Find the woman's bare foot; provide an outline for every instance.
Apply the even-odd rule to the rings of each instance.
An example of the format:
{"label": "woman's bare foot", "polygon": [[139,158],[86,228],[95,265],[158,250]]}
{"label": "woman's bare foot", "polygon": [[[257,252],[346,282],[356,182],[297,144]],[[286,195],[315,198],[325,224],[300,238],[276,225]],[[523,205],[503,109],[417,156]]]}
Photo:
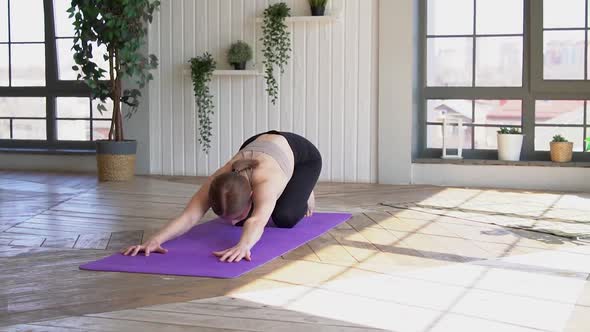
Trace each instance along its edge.
{"label": "woman's bare foot", "polygon": [[308,207],[307,212],[305,216],[307,217],[312,216],[315,209],[315,196],[313,191],[312,191],[309,198],[307,203]]}

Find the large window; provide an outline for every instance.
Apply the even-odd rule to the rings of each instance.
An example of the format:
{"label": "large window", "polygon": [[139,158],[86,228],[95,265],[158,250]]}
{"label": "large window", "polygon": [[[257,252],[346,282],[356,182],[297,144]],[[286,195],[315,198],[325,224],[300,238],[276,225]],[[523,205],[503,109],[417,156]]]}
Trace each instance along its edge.
{"label": "large window", "polygon": [[[462,119],[465,125],[462,145],[467,158],[495,158],[497,146],[496,131],[501,127],[520,127],[525,135],[523,158],[531,160],[544,160],[550,158],[547,152],[552,135],[561,134],[573,142],[576,160],[590,160],[587,154],[582,154],[584,137],[590,136],[590,45],[588,41],[590,26],[589,0],[421,0],[422,32],[422,82],[423,110],[420,114],[422,128],[420,142],[423,157],[439,157],[442,144],[442,118],[449,116]],[[458,135],[452,135],[451,147],[458,145]]]}
{"label": "large window", "polygon": [[76,74],[72,69],[73,61],[71,48],[73,35],[73,27],[66,11],[70,1],[62,0],[0,0],[0,148],[93,149],[92,140],[106,138],[108,134],[110,114],[97,112],[97,103],[89,98],[90,92],[87,86],[81,82],[76,81]]}

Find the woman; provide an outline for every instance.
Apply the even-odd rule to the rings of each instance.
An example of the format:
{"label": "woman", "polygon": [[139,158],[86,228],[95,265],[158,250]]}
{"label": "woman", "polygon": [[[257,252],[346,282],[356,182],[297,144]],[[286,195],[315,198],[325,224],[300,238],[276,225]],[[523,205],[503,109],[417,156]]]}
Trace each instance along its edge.
{"label": "woman", "polygon": [[121,252],[125,255],[134,256],[143,251],[147,257],[152,252],[164,253],[168,251],[160,245],[183,234],[195,226],[208,209],[212,208],[215,213],[223,219],[237,226],[243,226],[241,238],[235,246],[213,253],[223,262],[238,262],[243,259],[251,260],[251,249],[260,239],[270,218],[277,227],[292,228],[305,216],[312,215],[315,203],[313,189],[319,177],[322,165],[321,155],[315,146],[306,139],[296,134],[287,132],[269,131],[250,138],[242,145],[239,152],[227,163],[212,175],[193,197],[181,215],[170,222],[144,243],[129,247]]}

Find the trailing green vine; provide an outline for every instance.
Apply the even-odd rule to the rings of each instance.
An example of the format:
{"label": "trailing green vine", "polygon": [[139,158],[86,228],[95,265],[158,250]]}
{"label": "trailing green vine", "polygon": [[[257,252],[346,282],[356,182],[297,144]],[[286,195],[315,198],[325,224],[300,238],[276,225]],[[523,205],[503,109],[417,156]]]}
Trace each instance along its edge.
{"label": "trailing green vine", "polygon": [[216,66],[216,62],[209,53],[205,53],[201,56],[198,56],[190,59],[191,71],[191,77],[193,84],[194,93],[196,101],[199,130],[199,135],[198,140],[204,152],[208,153],[210,146],[212,125],[211,116],[214,112],[213,97],[210,92],[209,87],[209,83]]}
{"label": "trailing green vine", "polygon": [[263,63],[265,67],[266,90],[274,105],[278,97],[278,84],[274,74],[275,67],[280,68],[280,73],[284,73],[284,66],[287,64],[290,57],[291,47],[290,34],[285,23],[285,18],[290,16],[290,9],[283,1],[269,6],[264,11],[264,18],[262,28],[262,36],[261,40],[263,44],[262,52],[264,57]]}

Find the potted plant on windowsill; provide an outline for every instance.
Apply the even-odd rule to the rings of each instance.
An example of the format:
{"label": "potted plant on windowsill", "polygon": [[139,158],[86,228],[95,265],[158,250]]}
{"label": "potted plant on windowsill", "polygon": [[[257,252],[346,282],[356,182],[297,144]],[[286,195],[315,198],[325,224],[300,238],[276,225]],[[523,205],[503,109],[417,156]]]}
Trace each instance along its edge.
{"label": "potted plant on windowsill", "polygon": [[572,160],[573,148],[573,144],[574,143],[570,142],[561,135],[555,135],[550,143],[550,150],[551,160],[554,162],[569,162]]}
{"label": "potted plant on windowsill", "polygon": [[[149,71],[157,67],[158,61],[155,55],[145,56],[141,51],[147,32],[147,25],[152,21],[153,13],[160,6],[160,1],[140,0],[112,1],[90,0],[72,0],[68,11],[73,21],[75,36],[73,42],[74,59],[76,64],[73,69],[78,72],[77,78],[83,80],[91,89],[93,98],[98,99],[104,104],[108,98],[113,101],[112,119],[108,139],[96,141],[98,175],[100,181],[124,181],[133,178],[135,171],[135,158],[137,142],[133,140],[125,140],[121,107],[122,102],[130,107],[127,118],[136,112],[139,105],[140,90],[154,77]],[[139,89],[124,89],[121,84],[124,78],[134,81]],[[99,67],[94,57],[100,57],[108,61],[109,66],[108,71]],[[97,46],[105,45],[106,52],[97,54]],[[103,104],[99,104],[98,109],[101,113],[107,110]]]}
{"label": "potted plant on windowsill", "polygon": [[310,7],[312,15],[313,16],[324,16],[325,12],[326,5],[328,1],[329,0],[308,0],[309,2]]}
{"label": "potted plant on windowsill", "polygon": [[522,144],[524,135],[521,132],[519,128],[510,128],[502,127],[498,132],[497,138],[498,142],[498,156],[499,160],[512,161],[519,161],[522,148]]}
{"label": "potted plant on windowsill", "polygon": [[252,59],[252,50],[250,46],[246,43],[240,40],[235,43],[231,45],[228,51],[227,58],[228,62],[233,66],[235,70],[244,70],[246,67],[246,63]]}

